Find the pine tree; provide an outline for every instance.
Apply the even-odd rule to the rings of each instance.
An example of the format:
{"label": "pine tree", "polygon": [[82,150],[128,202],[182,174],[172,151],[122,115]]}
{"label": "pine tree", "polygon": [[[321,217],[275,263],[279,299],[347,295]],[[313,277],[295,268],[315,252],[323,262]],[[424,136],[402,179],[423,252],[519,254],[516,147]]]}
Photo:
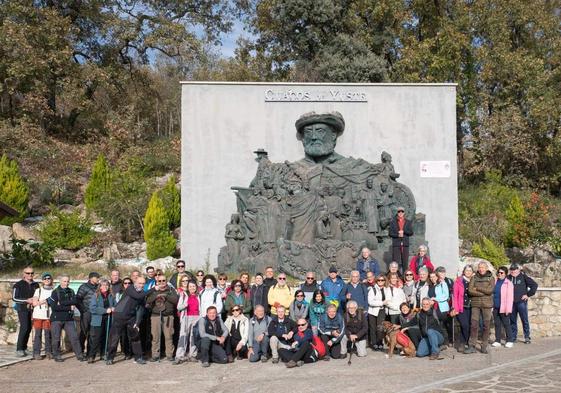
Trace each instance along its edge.
{"label": "pine tree", "polygon": [[103,195],[109,191],[111,187],[111,170],[103,154],[100,154],[96,160],[93,168],[92,173],[85,192],[85,198],[84,196],[86,207],[90,210],[95,211],[98,203],[102,195]]}
{"label": "pine tree", "polygon": [[169,230],[169,222],[164,205],[160,197],[158,192],[154,192],[151,198],[144,217],[144,238],[147,244],[147,257],[151,260],[168,256],[174,253],[176,242]]}
{"label": "pine tree", "polygon": [[0,221],[0,224],[4,224],[8,225],[21,220],[26,217],[29,198],[29,189],[23,178],[20,175],[18,166],[15,160],[11,160],[5,155],[0,156],[0,200],[20,213],[18,217],[6,217]]}
{"label": "pine tree", "polygon": [[171,176],[164,187],[161,191],[160,194],[168,219],[170,229],[176,228],[180,225],[181,215],[181,196],[179,191],[176,186],[176,176]]}

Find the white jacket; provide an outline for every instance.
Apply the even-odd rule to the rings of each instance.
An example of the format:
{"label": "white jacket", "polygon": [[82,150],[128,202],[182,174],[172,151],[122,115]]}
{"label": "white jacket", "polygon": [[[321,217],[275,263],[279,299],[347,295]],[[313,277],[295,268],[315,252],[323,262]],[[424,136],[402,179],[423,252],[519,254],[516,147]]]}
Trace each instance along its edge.
{"label": "white jacket", "polygon": [[407,302],[406,296],[402,288],[395,288],[389,287],[387,292],[390,296],[388,305],[386,307],[386,312],[390,315],[398,315],[401,313],[400,309],[400,305],[405,302]]}
{"label": "white jacket", "polygon": [[377,284],[372,287],[368,287],[368,314],[375,316],[378,316],[379,311],[384,308],[382,297],[382,291],[384,291],[385,299],[388,300],[391,298],[391,294],[388,295],[389,290],[386,288],[380,288]]}
{"label": "white jacket", "polygon": [[[209,289],[205,289],[199,294],[200,306],[199,304],[200,316],[206,316],[207,308],[214,305],[217,309],[218,316],[222,312],[223,304],[221,294],[219,290],[215,288]],[[217,294],[215,297],[215,292]]]}
{"label": "white jacket", "polygon": [[247,317],[242,313],[236,320],[233,316],[228,316],[225,322],[227,328],[230,336],[231,336],[232,326],[235,320],[236,324],[239,320],[239,329],[241,338],[241,342],[243,346],[247,343],[248,339],[249,325],[249,321]]}
{"label": "white jacket", "polygon": [[[46,320],[50,319],[51,311],[50,307],[47,302],[45,304],[37,306],[33,308],[32,319]],[[33,297],[38,299],[40,301],[46,301],[51,295],[53,288],[49,289],[44,288],[40,287],[35,290]]]}

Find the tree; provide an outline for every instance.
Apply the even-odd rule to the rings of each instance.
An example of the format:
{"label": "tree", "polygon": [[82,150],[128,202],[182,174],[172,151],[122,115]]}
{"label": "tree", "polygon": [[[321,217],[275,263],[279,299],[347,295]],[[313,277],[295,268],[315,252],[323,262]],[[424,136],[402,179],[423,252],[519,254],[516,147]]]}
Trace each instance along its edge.
{"label": "tree", "polygon": [[96,160],[88,183],[86,187],[84,198],[85,204],[88,209],[92,211],[96,211],[100,201],[104,195],[110,192],[111,182],[111,170],[103,154],[99,154]]}
{"label": "tree", "polygon": [[147,244],[147,257],[151,260],[171,255],[175,252],[176,241],[169,230],[169,221],[165,210],[164,205],[157,192],[153,192],[144,217],[144,238]]}
{"label": "tree", "polygon": [[0,201],[6,204],[19,212],[18,217],[6,217],[0,220],[0,223],[5,225],[20,221],[26,216],[28,207],[29,197],[29,189],[23,178],[21,177],[17,163],[13,160],[11,160],[5,155],[0,156]]}
{"label": "tree", "polygon": [[169,179],[164,187],[160,192],[160,197],[163,203],[164,209],[166,213],[168,220],[170,229],[176,228],[180,225],[181,219],[181,197],[180,192],[176,186],[177,181],[175,176],[172,175]]}

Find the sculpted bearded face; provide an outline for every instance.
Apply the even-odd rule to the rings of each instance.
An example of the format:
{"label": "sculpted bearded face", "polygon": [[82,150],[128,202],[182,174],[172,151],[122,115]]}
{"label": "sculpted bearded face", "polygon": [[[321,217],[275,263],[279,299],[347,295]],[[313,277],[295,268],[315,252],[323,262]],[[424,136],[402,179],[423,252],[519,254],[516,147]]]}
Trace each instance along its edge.
{"label": "sculpted bearded face", "polygon": [[336,144],[337,134],[329,125],[321,123],[316,123],[305,126],[302,131],[303,136],[302,140],[305,152],[309,156],[313,158],[326,156],[333,153]]}

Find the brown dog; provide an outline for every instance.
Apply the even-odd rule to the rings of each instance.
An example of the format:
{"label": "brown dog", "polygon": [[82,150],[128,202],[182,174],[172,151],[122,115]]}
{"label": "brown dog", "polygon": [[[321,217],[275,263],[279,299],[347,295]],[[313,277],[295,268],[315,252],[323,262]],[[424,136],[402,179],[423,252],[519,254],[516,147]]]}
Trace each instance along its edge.
{"label": "brown dog", "polygon": [[380,327],[385,335],[384,340],[388,348],[388,357],[391,358],[396,347],[403,350],[406,357],[415,357],[416,351],[414,344],[410,341],[409,346],[405,347],[397,342],[397,334],[399,330],[395,325],[388,321],[384,321]]}

